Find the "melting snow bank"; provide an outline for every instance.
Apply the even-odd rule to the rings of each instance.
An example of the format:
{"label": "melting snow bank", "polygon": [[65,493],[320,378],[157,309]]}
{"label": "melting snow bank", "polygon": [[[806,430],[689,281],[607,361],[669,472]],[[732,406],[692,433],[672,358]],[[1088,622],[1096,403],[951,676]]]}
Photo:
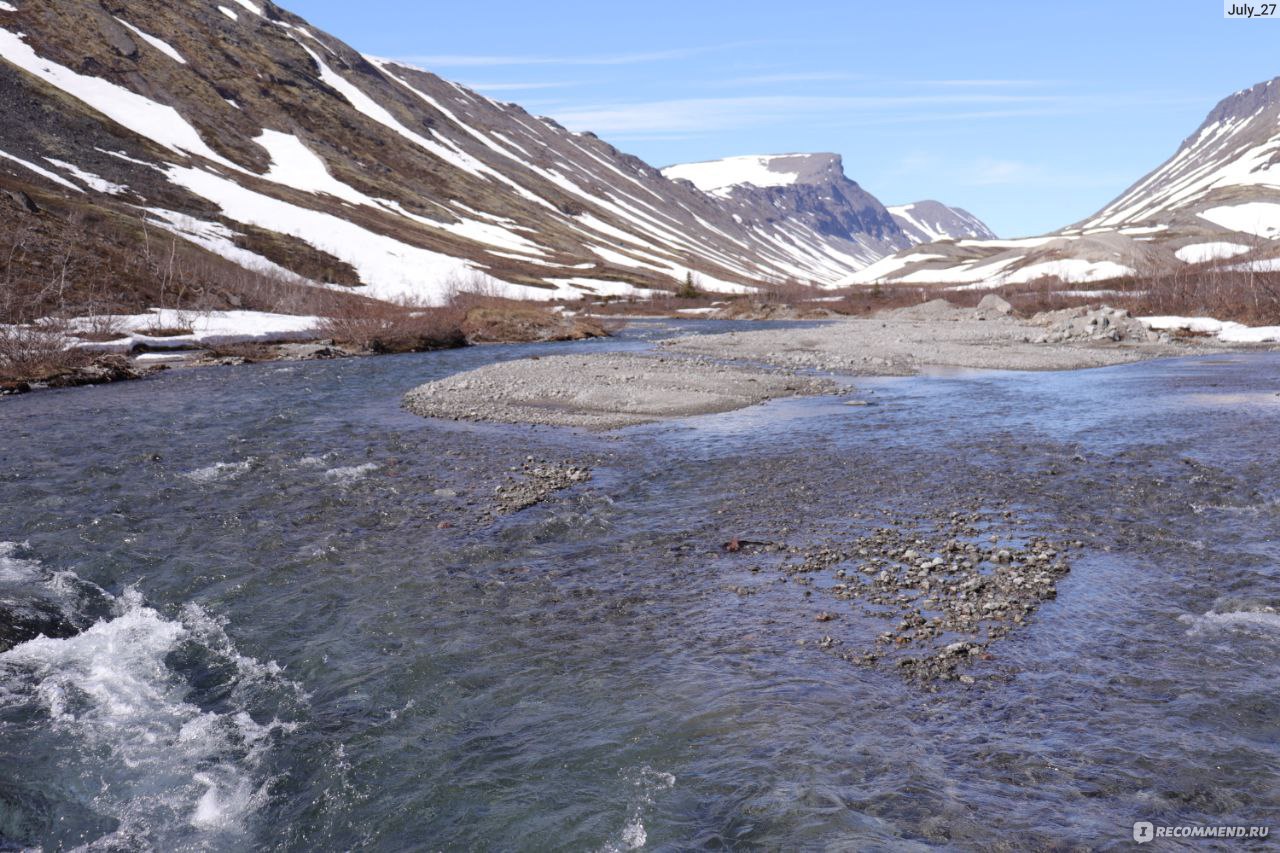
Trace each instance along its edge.
{"label": "melting snow bank", "polygon": [[238,652],[220,622],[192,603],[170,616],[144,603],[141,593],[129,588],[118,598],[66,571],[54,572],[22,554],[21,546],[0,542],[0,625],[11,626],[13,606],[45,616],[38,634],[0,653],[0,710],[7,724],[0,731],[0,753],[8,762],[25,753],[63,756],[54,767],[33,766],[10,782],[61,802],[54,813],[86,815],[78,825],[37,826],[41,816],[30,815],[27,823],[39,838],[11,839],[30,844],[60,839],[70,847],[88,841],[114,848],[209,849],[245,837],[252,814],[264,804],[271,779],[265,759],[297,726],[286,720],[301,711],[304,695],[273,663],[263,664]]}
{"label": "melting snow bank", "polygon": [[[106,342],[75,342],[76,346],[103,352],[128,352],[141,347],[153,349],[182,349],[242,343],[283,343],[312,341],[321,337],[319,330],[320,318],[313,316],[280,314],[251,311],[220,311],[196,312],[165,309],[153,309],[145,314],[116,316],[102,319],[123,331],[122,337]],[[90,332],[94,320],[79,319],[71,322],[71,332]],[[162,330],[166,332],[181,331],[180,334],[155,334]]]}
{"label": "melting snow bank", "polygon": [[1181,331],[1212,336],[1225,343],[1257,343],[1280,342],[1280,326],[1251,327],[1235,322],[1218,320],[1205,317],[1153,316],[1137,318],[1148,328],[1159,331]]}

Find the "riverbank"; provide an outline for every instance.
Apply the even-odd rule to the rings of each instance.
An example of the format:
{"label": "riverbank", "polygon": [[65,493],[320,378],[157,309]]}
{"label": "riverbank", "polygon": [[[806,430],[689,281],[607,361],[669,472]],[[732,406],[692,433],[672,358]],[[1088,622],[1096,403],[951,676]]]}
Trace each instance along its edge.
{"label": "riverbank", "polygon": [[112,315],[43,321],[23,326],[0,324],[0,397],[41,389],[100,384],[140,378],[164,368],[243,364],[267,361],[299,361],[452,349],[477,344],[575,341],[608,336],[612,329],[606,323],[509,300],[487,300],[470,307],[433,309],[375,303],[337,316],[316,316],[247,311],[184,311],[156,309],[137,315]]}

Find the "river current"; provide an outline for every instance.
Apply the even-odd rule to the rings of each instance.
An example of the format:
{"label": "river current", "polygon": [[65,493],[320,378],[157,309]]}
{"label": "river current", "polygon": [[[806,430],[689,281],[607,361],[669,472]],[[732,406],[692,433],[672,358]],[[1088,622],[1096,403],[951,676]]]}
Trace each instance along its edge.
{"label": "river current", "polygon": [[[558,352],[645,348],[660,336],[729,330],[734,323],[650,321],[605,342],[490,347],[390,357],[171,371],[136,383],[35,393],[0,402],[0,600],[7,614],[54,615],[71,628],[0,652],[0,849],[179,850],[1075,849],[1129,847],[1133,823],[1280,825],[1280,355],[1193,357],[1063,373],[944,372],[909,378],[855,378],[842,396],[782,400],[735,412],[603,433],[428,421],[401,410],[400,396],[419,383],[497,360]],[[888,666],[859,666],[818,643],[825,634],[856,650],[881,628],[876,619],[778,571],[783,552],[732,553],[732,538],[806,547],[845,542],[877,524],[929,531],[953,512],[983,512],[1025,534],[1081,542],[1053,598],[967,670],[974,682],[921,686]],[[528,459],[590,466],[593,477],[519,513],[496,512],[493,495]]]}

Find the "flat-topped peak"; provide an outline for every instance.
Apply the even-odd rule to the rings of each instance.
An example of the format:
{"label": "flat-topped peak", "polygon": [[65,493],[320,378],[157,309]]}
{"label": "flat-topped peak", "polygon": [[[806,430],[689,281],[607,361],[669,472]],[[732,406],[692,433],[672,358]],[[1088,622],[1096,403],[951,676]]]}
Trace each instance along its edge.
{"label": "flat-topped peak", "polygon": [[735,156],[718,160],[675,165],[664,168],[662,172],[667,178],[688,180],[703,191],[714,193],[725,191],[734,186],[745,185],[769,187],[822,183],[844,175],[842,160],[839,154],[822,152]]}

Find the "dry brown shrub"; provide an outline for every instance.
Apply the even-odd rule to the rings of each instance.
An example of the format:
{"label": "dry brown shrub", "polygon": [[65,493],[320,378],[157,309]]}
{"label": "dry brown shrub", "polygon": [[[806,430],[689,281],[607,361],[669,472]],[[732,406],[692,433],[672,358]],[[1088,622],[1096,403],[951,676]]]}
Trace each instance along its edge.
{"label": "dry brown shrub", "polygon": [[466,340],[462,327],[466,312],[454,306],[432,306],[408,299],[392,302],[361,298],[336,300],[322,309],[318,328],[321,334],[339,343],[376,353],[407,352],[465,346]]}
{"label": "dry brown shrub", "polygon": [[49,379],[87,365],[93,358],[92,354],[80,349],[69,347],[65,327],[56,321],[41,321],[33,324],[0,326],[0,381],[40,381]]}

